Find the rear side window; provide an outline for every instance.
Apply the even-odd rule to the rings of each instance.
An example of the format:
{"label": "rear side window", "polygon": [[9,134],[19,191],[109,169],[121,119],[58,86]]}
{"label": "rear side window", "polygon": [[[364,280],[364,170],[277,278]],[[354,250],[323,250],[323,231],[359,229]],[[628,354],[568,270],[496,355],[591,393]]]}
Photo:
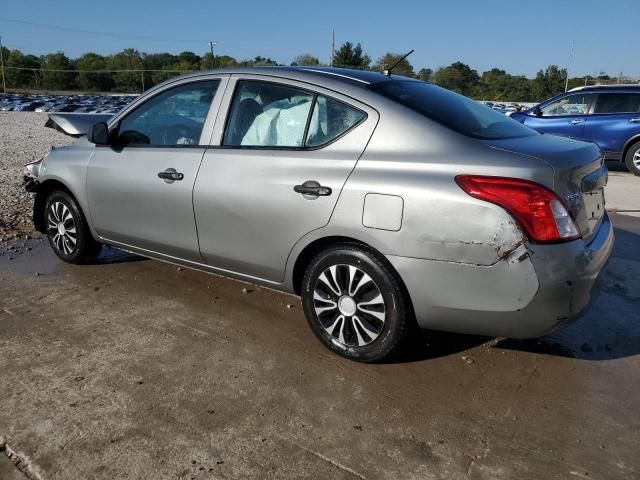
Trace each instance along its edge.
{"label": "rear side window", "polygon": [[365,118],[365,113],[343,103],[308,91],[270,82],[256,81],[240,81],[234,96],[223,140],[224,146],[294,148],[317,147],[327,144],[352,128]]}
{"label": "rear side window", "polygon": [[453,130],[468,136],[481,139],[499,139],[523,137],[538,135],[536,131],[488,107],[468,98],[437,86],[418,81],[386,81],[373,84],[369,87],[378,93],[399,103]]}
{"label": "rear side window", "polygon": [[603,93],[598,96],[595,112],[596,114],[627,113],[633,113],[640,112],[640,94],[618,93]]}
{"label": "rear side window", "polygon": [[322,96],[317,96],[308,131],[306,146],[315,147],[329,143],[349,130],[363,120],[365,116],[363,112],[341,102]]}

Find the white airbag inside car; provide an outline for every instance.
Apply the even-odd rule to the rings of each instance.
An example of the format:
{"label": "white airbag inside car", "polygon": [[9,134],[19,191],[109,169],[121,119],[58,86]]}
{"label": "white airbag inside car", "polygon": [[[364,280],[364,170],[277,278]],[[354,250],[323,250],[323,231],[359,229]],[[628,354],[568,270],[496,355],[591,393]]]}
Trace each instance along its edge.
{"label": "white airbag inside car", "polygon": [[[291,146],[295,147],[302,146],[305,129],[311,102],[306,99],[301,103],[277,101],[267,106],[264,111],[256,117],[242,140],[240,145],[265,146]],[[312,125],[316,125],[318,121],[318,113],[314,111],[311,121]]]}

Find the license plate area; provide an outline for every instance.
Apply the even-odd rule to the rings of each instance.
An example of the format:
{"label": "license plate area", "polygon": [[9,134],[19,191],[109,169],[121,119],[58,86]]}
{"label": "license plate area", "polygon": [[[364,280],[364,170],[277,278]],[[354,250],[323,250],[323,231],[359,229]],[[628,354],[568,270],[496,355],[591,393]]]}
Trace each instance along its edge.
{"label": "license plate area", "polygon": [[603,188],[599,188],[599,189],[589,192],[584,193],[582,197],[583,199],[585,210],[585,214],[588,225],[589,233],[593,232],[599,224],[605,212],[605,205]]}

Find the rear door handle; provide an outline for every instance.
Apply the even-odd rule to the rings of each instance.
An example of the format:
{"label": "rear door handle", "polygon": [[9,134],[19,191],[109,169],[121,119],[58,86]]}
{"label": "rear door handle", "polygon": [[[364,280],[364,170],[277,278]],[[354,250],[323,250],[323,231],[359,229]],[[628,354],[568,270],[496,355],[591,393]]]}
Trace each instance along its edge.
{"label": "rear door handle", "polygon": [[640,117],[634,117],[636,118],[632,118],[628,121],[630,122],[633,123],[640,123]]}
{"label": "rear door handle", "polygon": [[178,172],[173,168],[167,168],[166,170],[157,174],[158,178],[162,179],[167,183],[173,183],[174,181],[178,181],[183,180],[184,176],[182,173]]}
{"label": "rear door handle", "polygon": [[581,124],[585,121],[582,119],[575,119],[570,121],[570,123],[573,125]]}
{"label": "rear door handle", "polygon": [[316,196],[327,196],[331,195],[332,191],[331,187],[321,186],[317,181],[307,181],[300,185],[295,185],[293,189],[296,193],[299,193],[303,195]]}

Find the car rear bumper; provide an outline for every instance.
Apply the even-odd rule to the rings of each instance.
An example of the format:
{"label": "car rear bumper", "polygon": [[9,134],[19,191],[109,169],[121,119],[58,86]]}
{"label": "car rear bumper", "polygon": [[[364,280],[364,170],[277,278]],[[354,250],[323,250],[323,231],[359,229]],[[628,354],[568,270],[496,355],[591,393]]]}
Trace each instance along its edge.
{"label": "car rear bumper", "polygon": [[541,336],[577,318],[585,311],[597,292],[596,282],[612,251],[614,240],[613,228],[606,214],[597,232],[587,242],[579,240],[561,244],[547,245],[524,244],[503,259],[490,267],[394,256],[387,256],[404,281],[412,301],[418,324],[423,328],[463,333],[516,338],[533,338]]}

